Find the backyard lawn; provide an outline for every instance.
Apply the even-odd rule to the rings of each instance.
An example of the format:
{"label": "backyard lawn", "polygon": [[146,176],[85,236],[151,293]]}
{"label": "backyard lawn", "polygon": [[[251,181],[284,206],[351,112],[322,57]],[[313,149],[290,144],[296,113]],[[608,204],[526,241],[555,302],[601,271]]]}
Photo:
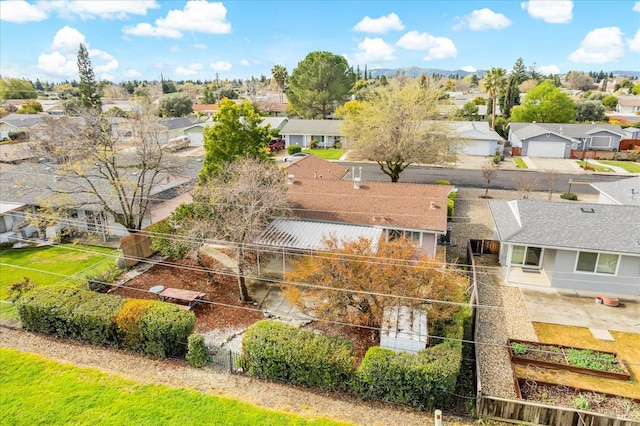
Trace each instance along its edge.
{"label": "backyard lawn", "polygon": [[620,167],[629,173],[640,173],[640,163],[636,162],[626,161],[599,160],[600,163],[606,165]]}
{"label": "backyard lawn", "polygon": [[[57,246],[17,249],[6,249],[0,250],[0,300],[5,301],[9,300],[8,286],[27,277],[38,285],[65,284],[74,282],[68,277],[79,276],[88,271],[94,272],[96,268],[107,267],[115,263],[116,250],[101,247],[66,244]],[[8,310],[12,310],[11,305],[0,303],[0,317],[6,316]]]}
{"label": "backyard lawn", "polygon": [[[625,362],[627,368],[631,375],[631,380],[625,381],[598,377],[566,371],[558,383],[557,371],[541,369],[537,381],[555,383],[636,399],[640,399],[640,334],[625,333],[612,331],[611,333],[616,341],[608,341],[596,339],[587,328],[538,323],[534,323],[535,330],[541,342],[566,346],[570,346],[617,353],[619,358]],[[520,377],[526,377],[526,366],[516,366],[516,371]]]}
{"label": "backyard lawn", "polygon": [[55,362],[33,355],[7,349],[0,349],[0,363],[3,367],[0,377],[0,424],[25,425],[41,424],[142,425],[181,424],[266,425],[343,425],[347,424],[325,419],[306,419],[296,415],[260,408],[235,400],[209,395],[193,390],[157,385],[143,385],[136,382],[88,368],[80,368]]}
{"label": "backyard lawn", "polygon": [[341,149],[333,149],[330,148],[326,149],[309,149],[302,151],[306,153],[312,154],[320,158],[327,160],[338,160],[344,155],[345,151]]}

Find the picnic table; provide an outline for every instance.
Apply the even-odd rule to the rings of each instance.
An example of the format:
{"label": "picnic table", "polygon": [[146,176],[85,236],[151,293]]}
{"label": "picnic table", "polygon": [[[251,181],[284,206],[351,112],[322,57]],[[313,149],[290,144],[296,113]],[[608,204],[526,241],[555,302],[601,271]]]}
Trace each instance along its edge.
{"label": "picnic table", "polygon": [[206,294],[201,292],[181,289],[171,288],[167,288],[159,293],[159,296],[162,297],[162,301],[173,300],[188,302],[188,306],[185,306],[185,308],[191,309],[198,303],[203,301]]}

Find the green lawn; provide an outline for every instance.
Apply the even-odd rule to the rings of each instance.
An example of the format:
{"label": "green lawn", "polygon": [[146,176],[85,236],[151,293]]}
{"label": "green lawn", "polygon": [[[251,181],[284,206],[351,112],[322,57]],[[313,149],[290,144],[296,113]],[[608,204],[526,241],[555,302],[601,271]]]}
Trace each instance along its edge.
{"label": "green lawn", "polygon": [[587,166],[594,170],[598,172],[612,172],[613,170],[607,167],[594,164],[590,162],[587,162],[578,160],[577,162],[579,166],[585,168],[583,167]]}
{"label": "green lawn", "polygon": [[115,250],[108,248],[67,244],[48,247],[0,250],[0,300],[9,300],[9,295],[7,289],[9,285],[19,281],[25,277],[29,278],[38,285],[48,285],[70,281],[65,278],[73,276],[89,269],[93,271],[95,267],[107,267],[115,263]]}
{"label": "green lawn", "polygon": [[640,173],[640,163],[636,162],[626,161],[599,160],[599,162],[606,165],[620,167],[630,173]]}
{"label": "green lawn", "polygon": [[6,349],[0,349],[0,364],[2,368],[0,379],[0,424],[23,425],[50,424],[103,425],[189,425],[193,424],[230,425],[331,425],[347,424],[325,419],[306,419],[296,415],[259,408],[239,401],[205,394],[197,391],[160,385],[144,385],[93,369],[75,367],[55,362],[36,356]]}
{"label": "green lawn", "polygon": [[322,158],[326,160],[338,160],[344,155],[345,151],[341,149],[309,149],[302,151],[316,156]]}
{"label": "green lawn", "polygon": [[517,168],[528,168],[526,163],[525,162],[522,158],[513,158],[513,160]]}

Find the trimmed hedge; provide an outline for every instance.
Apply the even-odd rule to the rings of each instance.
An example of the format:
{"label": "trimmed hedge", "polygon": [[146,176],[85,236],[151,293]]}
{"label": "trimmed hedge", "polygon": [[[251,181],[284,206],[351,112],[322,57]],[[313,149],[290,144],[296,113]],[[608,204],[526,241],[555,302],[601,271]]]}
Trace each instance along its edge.
{"label": "trimmed hedge", "polygon": [[298,145],[288,145],[287,148],[287,153],[290,155],[294,155],[292,154],[298,153],[302,151],[302,147]]}
{"label": "trimmed hedge", "polygon": [[435,186],[436,185],[450,185],[450,180],[438,179],[434,181]]}
{"label": "trimmed hedge", "polygon": [[188,337],[191,333],[195,324],[195,315],[176,306],[158,301],[131,299],[124,299],[115,295],[102,294],[86,290],[55,287],[40,287],[27,293],[15,303],[23,328],[30,330],[88,341],[95,344],[112,345],[129,348],[160,357],[179,355],[184,352]]}
{"label": "trimmed hedge", "polygon": [[455,389],[461,363],[461,344],[457,342],[447,342],[426,349],[416,354],[412,354],[405,352],[395,352],[389,349],[378,347],[373,347],[368,350],[358,370],[362,397],[384,400],[390,402],[409,405],[418,409],[426,409],[449,406]]}
{"label": "trimmed hedge", "polygon": [[209,356],[207,354],[205,342],[203,335],[193,333],[189,336],[188,341],[188,351],[186,356],[186,360],[188,364],[196,368],[200,368],[206,365],[209,360]]}
{"label": "trimmed hedge", "polygon": [[309,387],[317,387],[327,390],[347,390],[354,379],[354,355],[353,344],[347,340],[303,330],[277,321],[262,320],[254,324],[247,329],[243,339],[243,350],[248,374],[267,379],[285,380],[294,384]]}

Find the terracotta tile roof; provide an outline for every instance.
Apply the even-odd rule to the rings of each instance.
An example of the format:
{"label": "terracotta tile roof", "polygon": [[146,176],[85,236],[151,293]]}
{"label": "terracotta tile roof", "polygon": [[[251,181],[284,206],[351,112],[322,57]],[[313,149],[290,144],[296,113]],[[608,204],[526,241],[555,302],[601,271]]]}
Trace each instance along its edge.
{"label": "terracotta tile roof", "polygon": [[289,186],[288,198],[295,217],[299,218],[332,222],[371,225],[392,228],[446,232],[447,226],[447,195],[454,187],[446,185],[429,185],[375,182],[362,182],[359,190],[354,188],[354,182],[348,181],[309,179],[300,179],[296,178],[295,182]]}
{"label": "terracotta tile roof", "polygon": [[336,164],[313,155],[309,155],[293,162],[287,162],[285,168],[287,175],[294,175],[296,179],[311,179],[334,180],[340,180],[345,176],[349,169]]}

